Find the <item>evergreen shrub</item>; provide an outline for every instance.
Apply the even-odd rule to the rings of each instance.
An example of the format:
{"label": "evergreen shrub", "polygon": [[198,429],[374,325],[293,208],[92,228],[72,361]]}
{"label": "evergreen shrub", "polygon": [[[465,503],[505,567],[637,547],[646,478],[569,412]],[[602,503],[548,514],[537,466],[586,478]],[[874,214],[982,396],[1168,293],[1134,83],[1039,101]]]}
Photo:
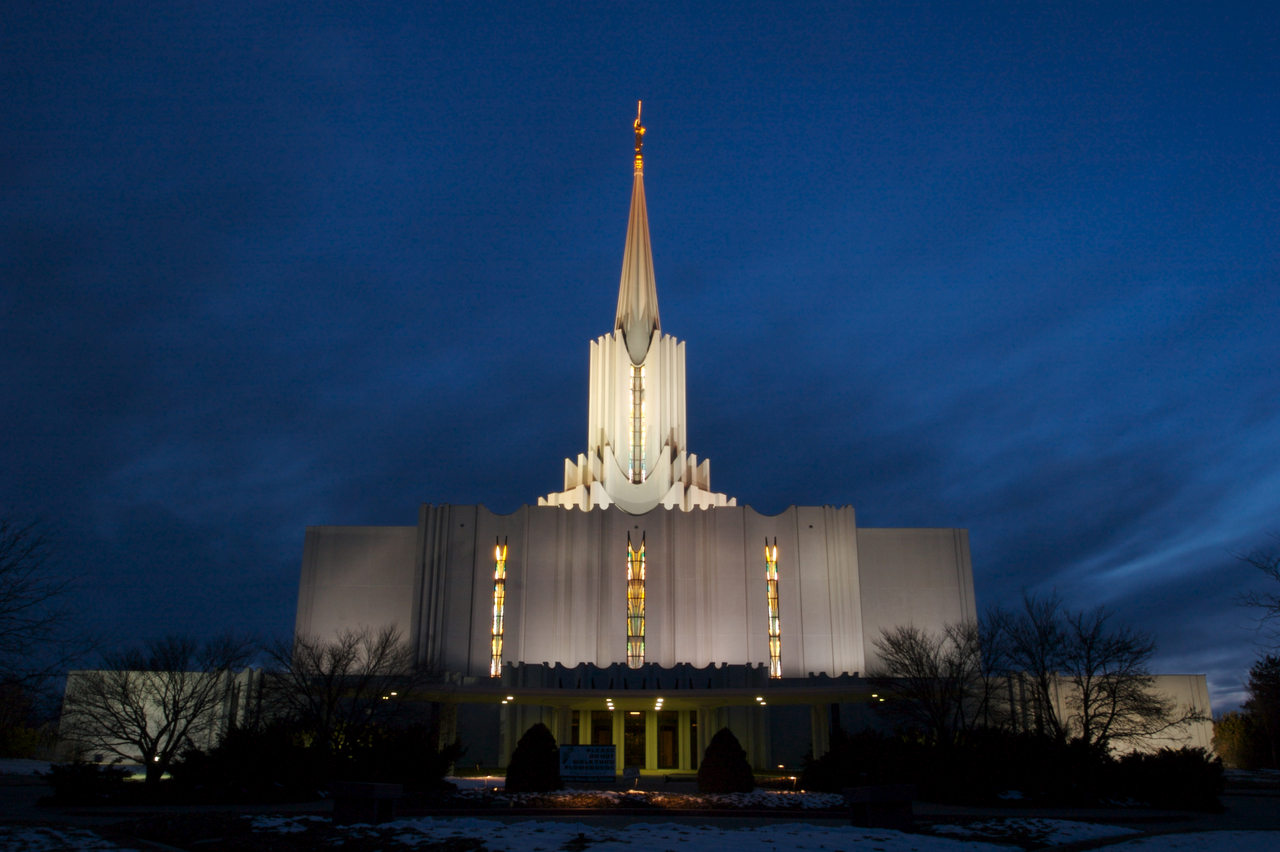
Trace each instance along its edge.
{"label": "evergreen shrub", "polygon": [[117,801],[124,796],[126,780],[131,773],[127,770],[113,766],[99,765],[77,760],[69,763],[51,765],[48,775],[53,791],[52,796],[43,798],[40,803],[61,806],[79,806],[109,804]]}
{"label": "evergreen shrub", "polygon": [[1253,713],[1233,711],[1224,714],[1214,721],[1214,748],[1227,768],[1249,770],[1265,767],[1270,763],[1271,746],[1265,727]]}
{"label": "evergreen shrub", "polygon": [[712,793],[750,792],[755,788],[754,776],[745,753],[736,737],[728,728],[723,728],[714,735],[706,750],[697,775],[699,792]]}
{"label": "evergreen shrub", "polygon": [[[440,748],[436,747],[437,729],[427,723],[398,728],[382,727],[372,728],[351,747],[340,772],[344,779],[403,784],[407,793],[453,790],[456,786],[444,780],[449,768],[463,756],[465,749],[457,742]],[[558,750],[556,768],[558,780]]]}
{"label": "evergreen shrub", "polygon": [[1136,798],[1158,808],[1219,812],[1223,809],[1218,798],[1224,790],[1223,764],[1221,760],[1201,748],[1185,747],[1179,749],[1163,748],[1153,754],[1133,753],[1121,757],[1119,761],[1119,786]]}
{"label": "evergreen shrub", "polygon": [[508,792],[547,792],[562,789],[559,767],[559,750],[556,740],[545,724],[537,723],[527,730],[518,743],[507,768],[505,788]]}
{"label": "evergreen shrub", "polygon": [[330,767],[320,750],[306,747],[304,736],[287,723],[277,723],[254,729],[233,728],[227,731],[216,747],[206,751],[189,749],[169,767],[175,795],[185,800],[224,803],[304,801],[319,798],[329,781]]}

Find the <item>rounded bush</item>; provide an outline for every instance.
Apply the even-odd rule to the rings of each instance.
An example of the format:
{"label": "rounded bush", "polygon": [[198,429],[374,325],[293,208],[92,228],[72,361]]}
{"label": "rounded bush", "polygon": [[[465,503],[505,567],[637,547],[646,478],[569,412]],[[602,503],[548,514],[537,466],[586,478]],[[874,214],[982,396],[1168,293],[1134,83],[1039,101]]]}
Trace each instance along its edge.
{"label": "rounded bush", "polygon": [[753,773],[745,754],[734,734],[727,728],[722,728],[712,739],[706,750],[698,771],[698,788],[701,793],[716,793],[751,792],[755,786]]}
{"label": "rounded bush", "polygon": [[527,730],[519,741],[508,766],[505,787],[508,792],[545,792],[562,789],[559,768],[559,750],[556,740],[545,724],[537,723]]}

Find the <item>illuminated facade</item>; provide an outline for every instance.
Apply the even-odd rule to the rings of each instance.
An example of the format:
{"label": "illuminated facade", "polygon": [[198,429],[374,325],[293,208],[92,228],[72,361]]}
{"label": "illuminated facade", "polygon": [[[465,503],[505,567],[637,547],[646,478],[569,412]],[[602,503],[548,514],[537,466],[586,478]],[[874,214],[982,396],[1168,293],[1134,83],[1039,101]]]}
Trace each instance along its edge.
{"label": "illuminated facade", "polygon": [[642,143],[644,130],[637,116],[633,185],[614,331],[591,342],[587,444],[587,452],[565,462],[563,490],[539,499],[538,505],[590,511],[615,505],[630,514],[642,515],[658,507],[687,511],[737,505],[735,499],[711,491],[709,463],[686,450],[685,344],[661,331],[644,189]]}
{"label": "illuminated facade", "polygon": [[793,507],[768,516],[711,489],[709,463],[690,453],[686,444],[685,344],[662,331],[651,255],[638,116],[631,201],[614,329],[591,342],[586,452],[564,463],[564,488],[504,516],[477,505],[421,505],[415,527],[310,527],[306,533],[296,630],[321,637],[349,627],[396,625],[413,645],[420,664],[449,673],[451,687],[437,698],[458,709],[455,728],[470,750],[468,759],[501,766],[528,725],[544,721],[562,742],[617,743],[620,760],[652,771],[692,770],[710,737],[722,726],[731,726],[757,766],[794,765],[805,751],[824,752],[832,718],[854,719],[871,695],[861,675],[875,662],[873,641],[881,629],[909,623],[930,629],[976,616],[967,532],[959,529],[867,529],[858,527],[852,506]]}

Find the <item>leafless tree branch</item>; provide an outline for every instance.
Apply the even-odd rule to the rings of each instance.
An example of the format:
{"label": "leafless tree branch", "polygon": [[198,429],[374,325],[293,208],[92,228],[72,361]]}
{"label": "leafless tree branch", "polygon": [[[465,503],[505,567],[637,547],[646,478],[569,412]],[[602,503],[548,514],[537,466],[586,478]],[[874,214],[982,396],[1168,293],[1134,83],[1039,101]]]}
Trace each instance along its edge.
{"label": "leafless tree branch", "polygon": [[247,666],[255,648],[249,639],[228,635],[203,643],[187,636],[170,636],[146,642],[142,647],[104,654],[100,670],[70,672],[63,709],[62,734],[88,748],[97,749],[131,760],[141,756],[146,768],[148,784],[156,783],[177,753],[223,722],[219,711],[230,695],[236,671]]}
{"label": "leafless tree branch", "polygon": [[406,700],[416,690],[437,679],[435,673],[415,667],[413,650],[394,627],[385,627],[376,632],[368,628],[340,632],[330,640],[308,635],[275,640],[266,645],[269,712],[294,719],[315,736],[315,744],[332,753],[346,750],[352,737],[373,723],[386,723],[405,711]]}
{"label": "leafless tree branch", "polygon": [[[1280,647],[1280,590],[1280,573],[1280,551],[1257,549],[1247,554],[1233,553],[1235,557],[1259,570],[1272,583],[1270,587],[1273,591],[1247,590],[1236,597],[1240,605],[1254,609],[1258,614],[1254,620],[1258,630],[1265,638],[1262,644],[1272,647]],[[1271,537],[1280,542],[1280,533],[1272,533]]]}

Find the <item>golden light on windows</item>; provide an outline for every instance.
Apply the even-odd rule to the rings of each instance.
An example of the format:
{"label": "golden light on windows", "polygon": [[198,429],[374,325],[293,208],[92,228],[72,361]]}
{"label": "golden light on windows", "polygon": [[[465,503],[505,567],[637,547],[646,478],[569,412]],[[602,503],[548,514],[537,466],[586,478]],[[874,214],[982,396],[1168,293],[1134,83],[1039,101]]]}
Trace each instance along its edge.
{"label": "golden light on windows", "polygon": [[503,638],[503,622],[504,618],[507,547],[505,538],[500,544],[495,540],[494,558],[495,562],[492,635],[491,642],[491,662],[490,673],[491,677],[499,677],[501,673]]}
{"label": "golden light on windows", "polygon": [[631,538],[628,532],[627,592],[627,664],[634,668],[644,665],[645,649],[644,639],[645,621],[645,544],[643,534],[638,550],[634,548]]}
{"label": "golden light on windows", "polygon": [[768,610],[769,654],[769,678],[781,678],[780,645],[780,630],[777,561],[778,555],[776,536],[771,547],[766,537],[765,552]]}

